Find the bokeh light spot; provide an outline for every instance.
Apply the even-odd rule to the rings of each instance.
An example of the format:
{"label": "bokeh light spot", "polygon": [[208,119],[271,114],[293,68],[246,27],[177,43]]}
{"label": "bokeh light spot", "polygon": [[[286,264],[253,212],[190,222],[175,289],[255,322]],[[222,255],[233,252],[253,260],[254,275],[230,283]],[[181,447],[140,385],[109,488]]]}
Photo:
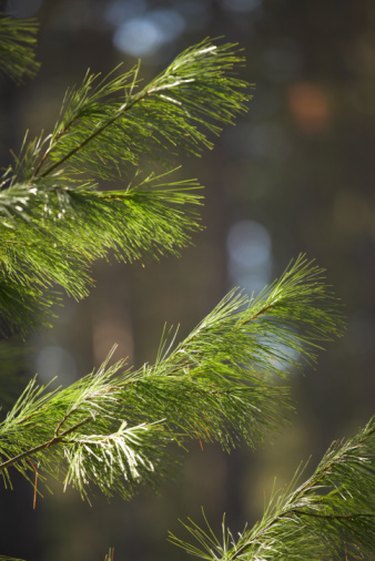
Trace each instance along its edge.
{"label": "bokeh light spot", "polygon": [[135,17],[122,23],[117,29],[114,35],[114,44],[120,50],[134,56],[148,56],[153,54],[163,45],[177,38],[180,33],[185,29],[185,22],[183,16],[174,10],[170,9],[158,9],[146,13],[141,17]]}
{"label": "bokeh light spot", "polygon": [[289,108],[297,126],[303,133],[308,134],[320,133],[328,129],[331,122],[331,113],[330,106],[327,94],[322,87],[316,84],[305,82],[299,82],[290,87],[288,91],[288,96]]}
{"label": "bokeh light spot", "polygon": [[257,222],[250,220],[243,220],[234,224],[230,229],[227,237],[228,267],[230,279],[233,284],[241,287],[250,292],[257,292],[263,288],[269,281],[271,272],[272,260],[272,244],[270,234],[264,226]]}
{"label": "bokeh light spot", "polygon": [[147,3],[143,0],[137,0],[137,2],[130,0],[113,0],[107,7],[105,13],[105,17],[108,22],[113,25],[117,27],[117,26],[130,18],[134,18],[142,15],[146,11],[147,7]]}

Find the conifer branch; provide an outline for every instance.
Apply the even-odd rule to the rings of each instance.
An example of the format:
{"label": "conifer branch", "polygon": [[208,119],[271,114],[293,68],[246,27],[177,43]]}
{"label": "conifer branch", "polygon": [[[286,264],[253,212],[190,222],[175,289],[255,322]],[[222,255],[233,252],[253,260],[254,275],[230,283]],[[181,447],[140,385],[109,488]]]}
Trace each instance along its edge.
{"label": "conifer branch", "polygon": [[[122,178],[147,158],[183,151],[195,155],[212,146],[211,138],[246,108],[250,86],[235,75],[243,59],[235,44],[216,45],[207,39],[179,55],[159,76],[144,86],[139,78],[140,64],[124,74],[119,67],[103,78],[88,71],[81,85],[67,90],[58,121],[50,134],[29,138],[28,134],[0,182],[0,316],[23,331],[60,296],[49,291],[57,285],[77,299],[86,296],[92,283],[89,270],[93,260],[112,254],[131,262],[150,252],[158,257],[166,252],[178,253],[200,226],[197,208],[201,201],[196,180],[170,179],[166,172],[127,182]],[[184,445],[185,441],[218,442],[227,451],[243,440],[253,447],[269,428],[276,428],[290,404],[286,377],[301,361],[314,362],[319,348],[342,333],[343,323],[339,305],[326,285],[322,270],[301,255],[275,282],[254,298],[234,290],[181,342],[176,344],[177,331],[165,328],[155,363],[135,370],[122,361],[110,366],[110,356],[100,368],[66,388],[52,390],[32,380],[0,424],[0,470],[5,486],[11,486],[14,469],[32,483],[53,476],[63,480],[64,489],[73,485],[87,501],[93,486],[106,495],[130,498],[141,483],[155,484],[168,468],[168,444]],[[185,526],[199,544],[195,546],[171,535],[173,543],[208,561],[295,561],[337,558],[344,550],[347,558],[375,552],[375,418],[349,441],[333,444],[309,480],[297,487],[298,472],[290,488],[272,498],[262,520],[235,539],[223,520],[223,541],[218,540],[206,520],[207,530],[190,520]],[[36,72],[35,46],[37,25],[33,20],[14,20],[0,16],[0,68],[17,81]],[[114,561],[114,549],[110,549],[104,561]],[[96,182],[105,179],[105,190]]]}
{"label": "conifer branch", "polygon": [[154,365],[146,364],[138,370],[124,368],[124,361],[110,367],[106,361],[98,372],[90,374],[67,388],[49,391],[32,381],[0,426],[0,470],[6,484],[10,484],[10,467],[14,467],[27,478],[32,467],[30,462],[38,462],[40,473],[53,476],[60,471],[66,485],[74,485],[88,499],[88,487],[92,482],[107,496],[117,492],[125,498],[132,496],[140,482],[155,484],[167,467],[166,445],[172,442],[182,444],[188,439],[220,443],[227,451],[243,440],[252,446],[265,435],[268,429],[279,427],[282,414],[280,407],[289,408],[289,394],[284,380],[288,371],[297,365],[297,354],[311,362],[321,344],[340,334],[343,324],[337,303],[324,282],[322,270],[301,256],[287,268],[282,277],[254,299],[232,291],[180,344],[175,344],[176,333],[166,330]]}
{"label": "conifer branch", "polygon": [[[236,77],[234,73],[243,60],[234,44],[215,45],[206,40],[180,54],[166,70],[144,87],[140,87],[139,64],[124,74],[117,68],[104,78],[88,72],[80,86],[67,90],[60,116],[52,132],[32,139],[26,134],[20,151],[2,178],[0,189],[0,308],[6,324],[24,333],[33,322],[41,320],[52,303],[59,299],[56,292],[48,291],[57,285],[78,300],[87,295],[92,284],[89,265],[113,251],[117,258],[132,262],[151,252],[156,258],[165,253],[176,254],[189,243],[191,235],[201,227],[196,207],[201,204],[200,185],[194,180],[170,180],[165,173],[150,175],[118,187],[124,164],[139,166],[142,157],[154,154],[156,148],[170,152],[179,147],[198,155],[203,147],[212,147],[208,134],[218,134],[222,126],[233,122],[235,115],[245,110],[248,97],[248,84]],[[106,190],[101,190],[95,179],[100,177],[108,182]]]}
{"label": "conifer branch", "polygon": [[293,481],[285,491],[273,496],[265,512],[262,520],[251,529],[245,528],[237,540],[223,522],[223,536],[221,542],[215,535],[206,520],[207,529],[202,528],[190,519],[183,525],[193,538],[195,543],[190,543],[170,533],[171,541],[191,554],[210,561],[254,561],[258,560],[271,561],[287,560],[300,561],[308,559],[337,559],[345,550],[347,559],[356,559],[375,553],[375,417],[354,436],[346,441],[333,443],[322,459],[312,476],[298,487],[295,482],[302,476],[299,469]]}
{"label": "conifer branch", "polygon": [[151,174],[123,190],[99,191],[94,183],[77,186],[57,179],[39,181],[38,186],[16,185],[0,192],[0,273],[0,310],[5,320],[19,330],[25,332],[33,322],[38,322],[52,301],[59,301],[55,293],[46,293],[46,289],[59,285],[75,298],[80,299],[87,295],[92,284],[89,268],[93,261],[112,252],[117,259],[132,262],[151,252],[157,258],[166,253],[179,254],[180,250],[188,244],[192,233],[200,229],[200,221],[196,209],[201,203],[200,186],[196,180],[174,179],[169,172],[158,175]]}
{"label": "conifer branch", "polygon": [[[89,134],[68,152],[57,161],[52,164],[40,174],[41,177],[45,177],[55,171],[55,169],[63,165],[67,161],[78,154],[80,154],[87,145],[92,142],[108,128],[121,118],[125,113],[130,111],[134,105],[141,102],[146,96],[151,94],[153,92],[143,91],[129,101],[122,104],[117,110],[113,116],[104,120],[91,134]],[[35,175],[37,177],[48,157],[53,151],[54,146],[52,142],[42,158],[35,171]],[[61,138],[68,132],[70,127],[79,119],[78,115],[75,119],[65,126],[61,134],[56,135],[56,145]]]}
{"label": "conifer branch", "polygon": [[118,75],[121,65],[104,77],[87,72],[81,85],[67,90],[59,118],[52,132],[46,136],[42,133],[33,140],[25,139],[20,156],[15,155],[15,161],[11,169],[11,184],[30,182],[35,183],[38,179],[56,174],[56,170],[69,178],[74,174],[103,178],[107,180],[120,177],[123,164],[139,165],[141,159],[146,155],[156,157],[158,150],[177,151],[181,149],[199,156],[204,147],[214,147],[207,135],[218,135],[224,125],[233,124],[236,115],[245,111],[249,100],[249,84],[236,76],[236,70],[244,62],[236,44],[215,45],[208,39],[182,52],[162,73],[141,89],[139,75],[139,64],[127,72]]}
{"label": "conifer branch", "polygon": [[35,48],[37,42],[38,22],[34,18],[22,19],[8,17],[0,14],[0,69],[18,83],[25,77],[33,77],[39,69],[39,62],[36,61]]}
{"label": "conifer branch", "polygon": [[136,165],[145,154],[155,155],[155,149],[175,150],[179,147],[198,156],[203,147],[213,148],[207,133],[218,135],[223,125],[232,124],[235,116],[247,109],[249,84],[235,77],[234,73],[243,60],[235,44],[216,45],[207,39],[184,51],[158,76],[144,87],[140,87],[139,64],[128,72],[116,76],[119,66],[103,79],[98,75],[87,73],[81,86],[69,90],[65,96],[60,118],[47,142],[41,140],[35,153],[36,160],[32,173],[33,177],[49,175],[64,164],[68,164],[69,173],[86,171],[107,179],[119,173],[119,164],[126,162]]}

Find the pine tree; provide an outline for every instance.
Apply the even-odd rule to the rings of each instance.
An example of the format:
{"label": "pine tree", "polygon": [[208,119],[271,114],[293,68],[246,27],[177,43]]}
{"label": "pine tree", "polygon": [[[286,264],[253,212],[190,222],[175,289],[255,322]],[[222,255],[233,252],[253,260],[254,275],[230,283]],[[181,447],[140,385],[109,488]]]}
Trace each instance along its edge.
{"label": "pine tree", "polygon": [[[0,192],[0,307],[3,333],[26,334],[35,324],[51,321],[50,308],[64,291],[79,300],[88,294],[92,283],[90,264],[112,252],[119,259],[132,262],[146,255],[178,254],[201,226],[198,211],[203,199],[198,181],[182,178],[181,170],[161,168],[160,160],[167,152],[200,154],[203,148],[212,147],[212,138],[247,108],[251,87],[236,75],[244,60],[236,44],[217,44],[207,39],[185,51],[148,84],[142,85],[140,63],[126,72],[119,66],[104,77],[87,72],[81,84],[67,90],[58,119],[51,133],[32,138],[26,133],[22,147],[2,176]],[[91,501],[94,487],[106,495],[130,499],[141,484],[155,485],[168,471],[172,444],[183,448],[185,441],[218,442],[227,451],[243,443],[253,447],[280,424],[280,403],[286,413],[291,406],[287,371],[315,361],[321,347],[341,334],[344,326],[340,305],[326,284],[324,271],[302,255],[290,263],[281,277],[254,297],[234,289],[179,343],[177,329],[165,328],[155,362],[137,369],[127,366],[125,359],[112,364],[111,355],[99,368],[65,388],[51,389],[32,379],[0,423],[0,469],[5,487],[12,487],[12,475],[16,470],[30,482],[37,494],[50,477],[61,481],[64,488],[74,486],[85,500]],[[352,438],[332,444],[312,475],[301,484],[302,468],[288,488],[272,496],[261,521],[234,537],[223,520],[222,538],[216,536],[203,514],[203,527],[189,519],[184,525],[194,542],[171,535],[170,540],[193,555],[209,561],[249,561],[358,559],[375,553],[375,422],[374,418]],[[3,16],[0,20],[0,67],[18,82],[38,69],[33,49],[38,25],[32,20],[13,20]],[[157,172],[144,174],[145,160],[153,162]],[[111,549],[105,559],[114,558]]]}

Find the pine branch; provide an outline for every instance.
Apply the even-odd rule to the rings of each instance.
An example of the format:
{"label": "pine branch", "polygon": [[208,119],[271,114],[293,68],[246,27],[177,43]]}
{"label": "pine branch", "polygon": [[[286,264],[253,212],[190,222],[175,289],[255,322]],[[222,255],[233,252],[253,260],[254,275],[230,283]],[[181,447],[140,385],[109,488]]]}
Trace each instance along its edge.
{"label": "pine branch", "polygon": [[346,559],[357,559],[374,554],[375,549],[375,417],[353,437],[346,441],[333,443],[319,464],[312,476],[300,486],[295,485],[301,474],[300,469],[289,488],[272,498],[262,520],[251,529],[246,528],[237,540],[223,522],[223,541],[218,540],[207,523],[207,529],[203,529],[191,520],[182,524],[194,539],[195,543],[186,542],[172,534],[170,536],[171,541],[191,554],[206,560],[245,561],[268,560],[276,561],[280,560],[303,561],[310,559],[339,559],[345,551]]}
{"label": "pine branch", "polygon": [[109,183],[103,191],[92,177],[118,181],[124,162],[139,166],[141,158],[155,152],[156,147],[171,152],[177,146],[195,154],[199,153],[204,146],[213,147],[206,133],[218,133],[222,125],[232,123],[235,115],[245,110],[248,85],[233,75],[242,60],[233,44],[217,46],[206,40],[178,56],[167,69],[146,86],[140,88],[139,65],[128,72],[118,75],[118,67],[103,79],[88,72],[81,86],[69,90],[65,97],[60,117],[51,134],[30,140],[26,134],[19,154],[3,176],[0,191],[0,291],[4,293],[2,314],[16,329],[26,331],[33,322],[43,317],[50,304],[56,300],[55,292],[45,296],[45,291],[58,285],[78,300],[87,295],[92,284],[89,268],[93,261],[113,251],[117,257],[131,262],[147,253],[158,257],[165,253],[177,253],[189,243],[191,235],[200,228],[196,207],[201,204],[201,196],[196,192],[201,186],[194,180],[169,180],[168,173],[152,174],[121,189]]}
{"label": "pine branch", "polygon": [[[243,439],[250,445],[254,445],[269,429],[277,427],[280,421],[280,411],[275,408],[275,399],[284,409],[289,407],[288,391],[282,383],[287,372],[298,367],[304,358],[309,362],[313,362],[322,343],[341,334],[343,326],[339,305],[325,284],[323,271],[301,255],[295,262],[290,265],[281,277],[254,299],[235,291],[230,292],[209,315],[193,330],[191,334],[172,351],[173,340],[169,343],[167,337],[162,342],[157,361],[153,367],[145,366],[147,377],[139,381],[142,407],[146,411],[154,409],[158,387],[163,390],[163,398],[157,402],[159,417],[167,417],[173,411],[180,430],[195,434],[202,441],[219,441],[225,449],[230,449]],[[172,376],[176,380],[170,396],[166,386]],[[197,415],[195,403],[202,403]]]}
{"label": "pine branch", "polygon": [[[295,261],[291,261],[281,277],[265,288],[255,297],[244,295],[237,288],[230,292],[173,353],[164,363],[175,362],[181,366],[187,358],[193,361],[210,359],[210,349],[222,346],[223,352],[233,353],[246,342],[247,352],[251,358],[254,370],[262,371],[264,366],[266,370],[281,376],[286,368],[297,367],[303,359],[310,363],[315,361],[317,352],[323,343],[341,335],[345,324],[338,300],[334,296],[326,282],[325,271],[301,254]],[[242,356],[238,361],[241,373]],[[202,340],[207,341],[207,347],[202,344]]]}
{"label": "pine branch", "polygon": [[0,269],[1,273],[0,292],[0,309],[5,320],[25,333],[31,325],[41,319],[53,301],[59,301],[55,293],[46,293],[46,289],[53,288],[58,285],[75,298],[80,299],[87,295],[92,285],[89,267],[96,259],[106,257],[110,251],[118,259],[130,262],[140,259],[146,254],[153,254],[156,259],[166,253],[179,254],[180,249],[189,244],[191,234],[200,228],[199,217],[195,208],[201,204],[200,187],[196,180],[174,179],[166,173],[160,175],[152,174],[123,190],[99,191],[93,183],[78,186],[57,180],[44,180],[39,182],[38,186],[16,185],[0,192]]}
{"label": "pine branch", "polygon": [[124,419],[127,413],[125,385],[130,375],[124,368],[124,363],[120,362],[110,367],[105,362],[101,368],[66,388],[51,391],[32,380],[0,426],[0,468],[5,486],[11,486],[10,468],[14,468],[31,482],[34,467],[38,465],[39,481],[46,475],[65,478],[65,486],[72,484],[81,492],[82,497],[88,498],[88,483],[94,484],[106,495],[118,493],[125,498],[130,498],[141,481],[152,484],[163,472],[163,466],[158,467],[164,455],[163,450],[171,438],[159,423],[132,425]]}
{"label": "pine branch", "polygon": [[210,313],[184,341],[175,345],[175,336],[163,338],[155,365],[146,364],[138,370],[125,369],[122,361],[111,367],[105,362],[98,372],[90,374],[67,388],[50,391],[31,383],[0,426],[0,468],[6,485],[10,483],[10,467],[15,468],[28,479],[36,464],[41,473],[54,476],[60,472],[68,485],[78,488],[84,498],[88,498],[88,485],[93,482],[104,494],[120,493],[125,499],[131,497],[141,482],[155,484],[167,467],[166,446],[172,442],[182,445],[188,439],[220,443],[227,451],[243,439],[252,446],[265,435],[268,429],[279,427],[281,420],[280,406],[289,407],[288,390],[283,380],[289,369],[296,365],[296,351],[312,361],[320,344],[340,334],[342,326],[338,305],[323,282],[322,271],[301,256],[285,272],[283,276],[254,300],[232,292]]}
{"label": "pine branch", "polygon": [[204,147],[213,148],[207,134],[218,135],[223,125],[233,124],[234,117],[247,109],[249,84],[235,76],[236,70],[244,62],[235,44],[216,45],[207,39],[181,53],[159,76],[142,88],[139,76],[140,68],[139,64],[129,71],[118,75],[121,66],[116,68],[105,77],[87,72],[81,85],[67,90],[59,119],[50,135],[37,138],[23,146],[27,164],[20,166],[20,161],[16,160],[13,181],[22,182],[53,174],[63,167],[69,175],[86,173],[107,179],[118,177],[121,165],[125,163],[138,166],[141,158],[146,155],[156,157],[156,150],[172,152],[182,149],[198,156]]}
{"label": "pine branch", "polygon": [[35,48],[37,41],[38,24],[36,19],[31,18],[27,19],[14,19],[0,14],[0,69],[18,83],[25,77],[33,77],[39,69],[39,64],[36,59],[35,52]]}

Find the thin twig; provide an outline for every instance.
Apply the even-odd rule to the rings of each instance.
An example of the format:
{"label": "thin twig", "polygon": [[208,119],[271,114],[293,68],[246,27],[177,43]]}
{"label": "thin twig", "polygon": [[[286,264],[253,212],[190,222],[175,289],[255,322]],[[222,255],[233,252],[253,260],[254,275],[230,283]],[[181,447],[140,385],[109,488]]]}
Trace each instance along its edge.
{"label": "thin twig", "polygon": [[69,434],[73,432],[85,424],[92,420],[92,417],[87,417],[75,425],[71,427],[64,432],[59,435],[53,437],[47,441],[21,453],[11,458],[0,464],[0,472],[29,456],[31,456],[42,450],[44,450],[62,442],[65,437]]}
{"label": "thin twig", "polygon": [[141,92],[135,96],[131,102],[126,102],[122,104],[114,116],[108,119],[100,126],[96,129],[81,142],[77,146],[72,149],[59,160],[46,169],[40,176],[40,179],[48,175],[67,160],[73,156],[83,148],[97,136],[103,132],[107,128],[112,124],[124,113],[128,111],[137,103],[141,101],[148,95],[153,91],[145,89]]}

